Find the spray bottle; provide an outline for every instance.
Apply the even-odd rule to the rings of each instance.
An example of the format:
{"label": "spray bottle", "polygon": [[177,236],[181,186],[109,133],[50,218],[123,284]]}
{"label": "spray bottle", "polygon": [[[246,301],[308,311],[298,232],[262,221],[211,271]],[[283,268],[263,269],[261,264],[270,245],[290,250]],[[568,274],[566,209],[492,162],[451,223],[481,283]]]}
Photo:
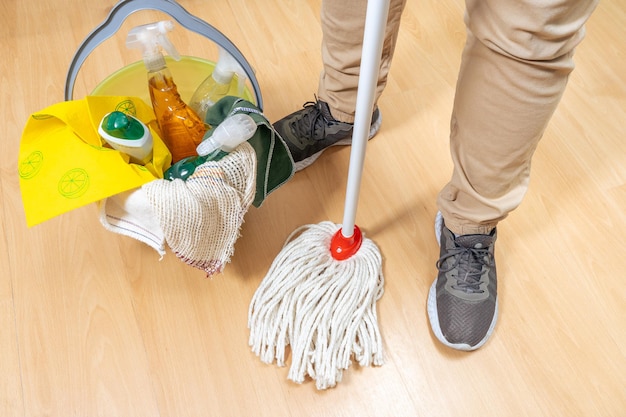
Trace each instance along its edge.
{"label": "spray bottle", "polygon": [[148,72],[148,81],[151,101],[162,138],[172,155],[172,162],[174,163],[186,157],[196,155],[196,148],[200,143],[206,130],[203,120],[188,106],[182,101],[160,48],[163,48],[174,60],[179,60],[180,56],[167,37],[167,32],[172,30],[174,25],[172,21],[160,21],[160,22],[139,26],[131,29],[126,40],[127,48],[141,49],[144,63]]}
{"label": "spray bottle", "polygon": [[203,156],[208,156],[211,160],[221,152],[230,153],[242,143],[248,140],[253,136],[257,129],[256,122],[247,114],[243,113],[239,113],[228,117],[214,129],[210,131],[211,135],[207,134],[204,140],[197,148],[198,155]]}
{"label": "spray bottle", "polygon": [[231,87],[231,84],[235,74],[238,74],[239,86],[239,96],[242,93],[246,78],[245,73],[238,62],[224,49],[219,46],[219,56],[218,61],[212,72],[200,85],[194,93],[189,103],[190,107],[204,120],[207,112],[216,102],[227,95]]}
{"label": "spray bottle", "polygon": [[205,134],[205,138],[201,144],[197,148],[198,156],[186,158],[171,166],[164,174],[164,178],[170,180],[179,179],[186,180],[195,170],[199,166],[208,161],[216,161],[233,151],[242,143],[250,139],[255,133],[257,129],[257,124],[248,114],[238,113],[228,117],[216,127]]}

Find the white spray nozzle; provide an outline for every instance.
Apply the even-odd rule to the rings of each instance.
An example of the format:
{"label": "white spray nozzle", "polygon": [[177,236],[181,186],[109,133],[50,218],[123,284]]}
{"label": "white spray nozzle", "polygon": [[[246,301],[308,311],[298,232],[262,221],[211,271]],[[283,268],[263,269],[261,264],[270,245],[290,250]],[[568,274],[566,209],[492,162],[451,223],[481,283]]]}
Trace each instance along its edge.
{"label": "white spray nozzle", "polygon": [[140,49],[146,66],[150,69],[161,69],[155,67],[159,65],[164,66],[163,56],[161,52],[161,48],[165,50],[170,56],[176,60],[180,60],[180,55],[174,46],[167,37],[167,32],[173,30],[175,24],[171,21],[159,21],[159,22],[138,26],[130,30],[127,37],[126,42],[127,47],[131,49]]}
{"label": "white spray nozzle", "polygon": [[236,59],[227,51],[221,47],[219,47],[219,54],[218,61],[213,71],[213,77],[219,84],[228,84],[236,73],[238,76],[238,84],[239,96],[242,92],[247,78],[246,73]]}
{"label": "white spray nozzle", "polygon": [[198,155],[203,156],[209,155],[219,150],[227,152],[232,152],[238,146],[252,137],[256,131],[257,127],[256,122],[248,115],[243,113],[239,113],[227,118],[217,126],[211,136],[204,140],[198,145],[197,150]]}

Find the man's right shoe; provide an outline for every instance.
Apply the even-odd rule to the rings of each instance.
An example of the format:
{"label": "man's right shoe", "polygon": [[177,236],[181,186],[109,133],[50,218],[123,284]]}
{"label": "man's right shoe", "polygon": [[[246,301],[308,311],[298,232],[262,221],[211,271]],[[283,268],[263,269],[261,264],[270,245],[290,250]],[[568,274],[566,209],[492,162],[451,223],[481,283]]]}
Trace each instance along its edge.
{"label": "man's right shoe", "polygon": [[[302,109],[291,114],[274,123],[273,126],[286,143],[292,155],[296,172],[310,165],[330,146],[343,145],[350,145],[352,140],[353,124],[341,122],[334,119],[330,111],[328,104],[319,100],[308,102],[304,104]],[[368,139],[372,138],[379,130],[382,120],[380,112],[377,108],[373,114]]]}
{"label": "man's right shoe", "polygon": [[477,349],[486,343],[493,331],[496,323],[498,309],[497,294],[497,280],[494,253],[494,247],[496,239],[496,228],[489,234],[456,235],[447,228],[440,213],[437,214],[436,231],[440,244],[440,258],[437,264],[439,272],[429,291],[427,307],[430,324],[434,334],[440,342],[449,347],[460,350],[469,351]]}

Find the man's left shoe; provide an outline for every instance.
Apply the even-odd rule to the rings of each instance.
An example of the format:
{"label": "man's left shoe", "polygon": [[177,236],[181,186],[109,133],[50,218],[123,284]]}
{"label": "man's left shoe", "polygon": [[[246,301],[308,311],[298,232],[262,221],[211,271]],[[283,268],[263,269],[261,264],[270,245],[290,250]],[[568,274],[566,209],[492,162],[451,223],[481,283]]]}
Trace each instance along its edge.
{"label": "man's left shoe", "polygon": [[[336,120],[332,115],[327,103],[318,99],[314,102],[308,102],[304,104],[302,109],[286,116],[272,125],[288,146],[295,164],[295,170],[299,171],[309,166],[328,148],[332,146],[351,144],[354,125]],[[380,129],[382,119],[380,112],[376,107],[373,113],[368,138],[371,139]]]}
{"label": "man's left shoe", "polygon": [[494,247],[496,239],[496,229],[487,235],[478,234],[457,236],[446,227],[440,212],[437,217],[436,227],[440,246],[440,258],[437,264],[439,272],[429,291],[427,307],[429,319],[433,332],[439,341],[449,347],[460,350],[469,351],[477,349],[484,345],[492,333],[496,324],[498,306],[497,297],[497,280],[494,253]]}

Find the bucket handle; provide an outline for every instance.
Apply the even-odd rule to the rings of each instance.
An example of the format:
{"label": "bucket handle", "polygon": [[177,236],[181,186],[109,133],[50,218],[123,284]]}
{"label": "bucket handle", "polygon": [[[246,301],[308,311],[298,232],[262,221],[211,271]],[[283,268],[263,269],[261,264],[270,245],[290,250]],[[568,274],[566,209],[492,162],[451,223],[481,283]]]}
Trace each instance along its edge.
{"label": "bucket handle", "polygon": [[134,12],[142,10],[155,10],[163,12],[171,16],[183,27],[208,38],[231,54],[245,72],[253,87],[257,107],[262,110],[262,99],[259,85],[255,75],[254,71],[244,56],[228,38],[208,23],[191,14],[174,0],[120,0],[111,10],[106,19],[87,36],[77,50],[68,69],[65,87],[65,100],[72,100],[74,87],[78,72],[87,57],[97,46],[117,32],[126,18]]}

